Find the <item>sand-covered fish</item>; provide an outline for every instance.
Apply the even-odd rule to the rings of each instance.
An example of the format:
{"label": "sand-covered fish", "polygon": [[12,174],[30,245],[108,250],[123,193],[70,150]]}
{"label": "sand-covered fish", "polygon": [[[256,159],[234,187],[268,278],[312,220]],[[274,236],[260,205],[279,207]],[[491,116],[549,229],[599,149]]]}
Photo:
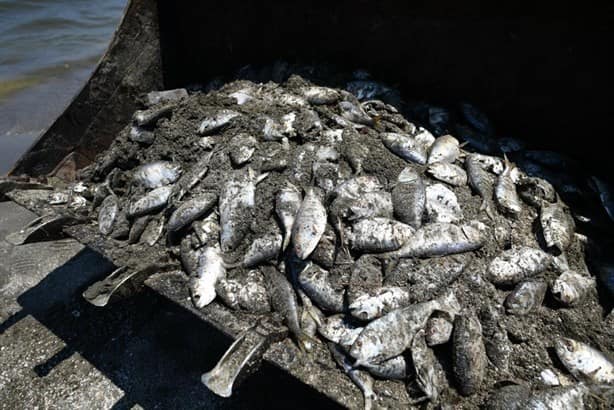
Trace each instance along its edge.
{"label": "sand-covered fish", "polygon": [[117,196],[113,195],[108,195],[102,202],[99,208],[98,213],[98,221],[99,231],[104,235],[108,235],[112,232],[117,218],[119,213],[119,202]]}
{"label": "sand-covered fish", "polygon": [[416,376],[416,382],[425,395],[425,398],[433,402],[437,402],[439,396],[439,392],[445,385],[445,377],[442,369],[433,351],[427,346],[424,329],[420,329],[415,335],[411,345],[411,354]]}
{"label": "sand-covered fish", "polygon": [[208,212],[217,204],[217,194],[210,192],[205,192],[183,202],[171,215],[167,224],[167,230],[171,232],[177,231],[188,225]]}
{"label": "sand-covered fish", "polygon": [[466,186],[468,179],[466,171],[457,165],[449,163],[443,162],[436,162],[428,165],[427,171],[431,176],[438,180],[446,183],[453,186]]}
{"label": "sand-covered fish", "polygon": [[465,165],[468,177],[469,184],[472,188],[482,199],[480,210],[485,211],[490,218],[494,218],[494,213],[492,209],[492,198],[494,190],[493,186],[494,182],[494,178],[486,170],[476,154],[468,154],[465,160]]}
{"label": "sand-covered fish", "polygon": [[565,366],[576,378],[589,381],[595,383],[614,383],[614,363],[600,351],[584,343],[568,338],[560,338],[555,343],[554,347],[558,357]]}
{"label": "sand-covered fish", "polygon": [[147,188],[156,188],[174,183],[181,176],[182,170],[181,166],[178,164],[166,161],[157,161],[140,166],[133,171],[133,180],[137,184]]}
{"label": "sand-covered fish", "polygon": [[282,249],[285,250],[289,244],[295,219],[302,202],[301,191],[289,182],[276,194],[275,211],[282,225],[284,235],[282,243]]}
{"label": "sand-covered fish", "polygon": [[352,225],[352,230],[345,235],[349,240],[353,250],[365,252],[385,252],[397,250],[407,242],[413,235],[415,230],[410,226],[394,220],[386,218],[371,218],[367,219],[363,219]]}
{"label": "sand-covered fish", "polygon": [[240,115],[238,112],[232,110],[226,109],[221,109],[214,114],[204,118],[198,128],[198,134],[208,134],[219,130],[228,125],[232,120]]}
{"label": "sand-covered fish", "polygon": [[573,271],[567,270],[562,273],[551,285],[551,292],[556,299],[568,306],[572,306],[577,305],[583,301],[596,287],[596,282],[595,277],[583,275]]}
{"label": "sand-covered fish", "polygon": [[427,153],[425,147],[417,142],[413,137],[405,134],[388,132],[380,134],[383,144],[393,153],[397,155],[406,161],[423,165],[427,162]]}
{"label": "sand-covered fish", "polygon": [[509,365],[512,352],[512,346],[508,336],[507,331],[503,324],[500,313],[492,304],[488,303],[483,306],[479,315],[482,326],[482,331],[487,355],[491,362],[499,369],[503,371],[508,371]]}
{"label": "sand-covered fish", "polygon": [[492,260],[488,267],[487,272],[490,281],[496,285],[513,285],[525,279],[542,272],[550,267],[553,261],[553,257],[542,250],[526,246],[518,246],[504,251]]}
{"label": "sand-covered fish", "polygon": [[547,285],[544,281],[529,280],[519,283],[516,287],[505,299],[505,304],[507,312],[516,315],[525,315],[542,304],[547,289]]}
{"label": "sand-covered fish", "polygon": [[195,273],[190,279],[189,286],[194,305],[199,309],[204,307],[211,303],[216,298],[216,293],[215,288],[218,280],[226,276],[226,269],[219,246],[218,245],[205,247],[199,250],[197,266]]}
{"label": "sand-covered fish", "polygon": [[338,105],[340,111],[340,115],[345,119],[351,122],[364,125],[372,125],[374,121],[364,110],[361,106],[353,103],[349,101],[341,101]]}
{"label": "sand-covered fish", "polygon": [[392,311],[409,305],[411,300],[407,289],[399,287],[383,287],[373,292],[373,295],[365,294],[355,298],[349,306],[350,311],[353,316],[362,320],[372,320]]}
{"label": "sand-covered fish", "polygon": [[426,187],[426,210],[429,221],[435,223],[453,223],[458,222],[464,219],[463,212],[459,204],[455,193],[442,184],[437,183]]}
{"label": "sand-covered fish", "polygon": [[419,173],[413,167],[406,167],[401,172],[397,178],[397,182],[392,191],[392,198],[394,213],[395,217],[400,221],[409,225],[416,229],[422,225],[422,221],[426,206],[426,196],[425,185]]}
{"label": "sand-covered fish", "polygon": [[522,210],[522,204],[518,195],[512,173],[514,172],[515,166],[505,158],[505,167],[502,173],[498,177],[494,190],[495,198],[500,209],[505,213],[513,215],[518,215]]}
{"label": "sand-covered fish", "polygon": [[433,164],[438,162],[451,164],[459,158],[460,154],[460,145],[457,139],[450,135],[443,135],[443,136],[436,138],[430,149],[427,164]]}
{"label": "sand-covered fish", "polygon": [[570,245],[574,235],[575,229],[575,225],[572,217],[567,209],[559,202],[551,204],[546,202],[542,206],[540,212],[540,222],[545,242],[548,248],[555,248],[559,252],[563,252]]}
{"label": "sand-covered fish", "polygon": [[128,217],[136,217],[151,213],[158,211],[166,206],[172,191],[172,186],[166,185],[153,190],[136,200],[130,203],[128,211]]}
{"label": "sand-covered fish", "polygon": [[292,231],[292,239],[296,255],[301,259],[305,259],[311,254],[318,244],[326,228],[327,216],[326,209],[323,204],[318,189],[313,187],[308,189],[302,203],[296,216]]}
{"label": "sand-covered fish", "polygon": [[341,97],[340,93],[336,90],[331,88],[319,86],[312,86],[308,87],[304,87],[300,90],[302,95],[310,104],[315,105],[321,105],[332,104],[338,101]]}
{"label": "sand-covered fish", "polygon": [[344,308],[344,295],[345,293],[343,289],[336,289],[331,282],[328,271],[324,270],[315,264],[312,264],[301,272],[298,278],[301,287],[309,297],[312,300],[322,309],[333,312],[342,312]]}
{"label": "sand-covered fish", "polygon": [[363,329],[363,327],[359,326],[355,323],[349,317],[344,314],[337,314],[326,317],[318,327],[318,332],[326,339],[338,345],[345,350],[349,350],[356,339]]}
{"label": "sand-covered fish", "polygon": [[239,133],[230,140],[228,144],[229,155],[233,164],[238,166],[244,164],[250,160],[256,149],[258,142],[254,136],[244,133]]}
{"label": "sand-covered fish", "polygon": [[521,198],[526,202],[535,207],[540,207],[544,204],[553,203],[557,200],[557,195],[553,186],[547,181],[543,179],[534,177],[527,177],[520,180],[517,185],[517,190]]}
{"label": "sand-covered fish", "polygon": [[458,315],[454,321],[453,342],[453,372],[459,388],[460,393],[465,396],[472,395],[478,391],[482,383],[485,373],[487,361],[486,352],[482,336],[482,328],[479,320],[476,316],[470,315]]}
{"label": "sand-covered fish", "polygon": [[269,233],[255,239],[250,246],[244,256],[241,264],[246,267],[251,267],[265,262],[278,256],[281,250],[282,244],[282,236],[278,233]]}
{"label": "sand-covered fish", "polygon": [[449,315],[443,314],[437,314],[440,312],[436,312],[428,319],[425,330],[425,338],[427,346],[434,346],[447,343],[451,337],[453,329],[453,323]]}

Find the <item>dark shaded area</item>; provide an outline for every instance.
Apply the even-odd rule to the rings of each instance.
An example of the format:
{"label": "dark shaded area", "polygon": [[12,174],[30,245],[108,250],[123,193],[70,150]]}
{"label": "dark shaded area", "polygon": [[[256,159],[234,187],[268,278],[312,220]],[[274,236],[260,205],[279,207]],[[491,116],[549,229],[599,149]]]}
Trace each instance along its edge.
{"label": "dark shaded area", "polygon": [[86,249],[64,265],[52,272],[41,282],[18,298],[23,310],[2,324],[2,332],[27,315],[31,315],[62,340],[67,346],[34,368],[39,378],[48,375],[57,365],[77,352],[126,393],[116,405],[115,409],[128,409],[137,404],[145,408],[229,408],[271,408],[276,409],[299,408],[336,408],[333,404],[314,391],[270,365],[266,365],[236,389],[232,398],[226,400],[215,397],[200,382],[200,375],[214,366],[231,341],[182,308],[172,305],[166,300],[150,291],[145,291],[104,308],[98,308],[88,304],[80,296],[85,287],[100,277],[101,273],[113,267],[97,253]]}

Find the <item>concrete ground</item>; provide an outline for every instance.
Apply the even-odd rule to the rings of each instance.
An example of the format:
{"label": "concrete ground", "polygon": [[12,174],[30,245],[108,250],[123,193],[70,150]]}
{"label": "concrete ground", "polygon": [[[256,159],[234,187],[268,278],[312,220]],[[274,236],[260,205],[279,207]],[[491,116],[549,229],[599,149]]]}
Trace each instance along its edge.
{"label": "concrete ground", "polygon": [[208,391],[199,381],[202,373],[212,368],[230,342],[196,321],[193,316],[151,293],[145,292],[104,308],[97,308],[86,303],[79,295],[87,286],[111,271],[113,266],[99,255],[71,239],[14,246],[4,240],[6,234],[15,231],[36,216],[11,202],[0,202],[0,409],[34,408],[49,409],[153,409],[311,408],[332,407],[312,391],[305,389],[301,384],[266,366],[243,383],[229,399],[220,399]]}

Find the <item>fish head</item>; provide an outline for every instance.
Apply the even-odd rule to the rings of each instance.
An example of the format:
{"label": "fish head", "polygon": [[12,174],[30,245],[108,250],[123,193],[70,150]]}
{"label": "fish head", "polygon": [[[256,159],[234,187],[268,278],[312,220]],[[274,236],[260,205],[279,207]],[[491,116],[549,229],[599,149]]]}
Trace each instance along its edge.
{"label": "fish head", "polygon": [[196,285],[191,287],[191,294],[194,304],[198,309],[202,309],[211,303],[215,299],[216,295],[215,289],[212,287],[205,287]]}
{"label": "fish head", "polygon": [[384,308],[382,301],[376,298],[372,298],[368,295],[360,295],[349,307],[350,311],[353,316],[361,320],[371,320],[381,315]]}
{"label": "fish head", "polygon": [[574,357],[578,352],[580,347],[578,343],[572,339],[563,337],[559,339],[555,342],[555,350],[558,356],[564,364],[572,362]]}

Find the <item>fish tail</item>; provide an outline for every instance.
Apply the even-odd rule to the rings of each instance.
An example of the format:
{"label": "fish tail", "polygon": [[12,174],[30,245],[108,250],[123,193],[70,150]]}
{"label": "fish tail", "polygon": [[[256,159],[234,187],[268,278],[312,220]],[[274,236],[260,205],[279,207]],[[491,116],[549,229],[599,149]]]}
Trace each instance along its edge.
{"label": "fish tail", "polygon": [[492,220],[496,219],[495,218],[495,216],[489,203],[486,199],[483,199],[482,203],[480,207],[480,211],[485,211],[488,217]]}

